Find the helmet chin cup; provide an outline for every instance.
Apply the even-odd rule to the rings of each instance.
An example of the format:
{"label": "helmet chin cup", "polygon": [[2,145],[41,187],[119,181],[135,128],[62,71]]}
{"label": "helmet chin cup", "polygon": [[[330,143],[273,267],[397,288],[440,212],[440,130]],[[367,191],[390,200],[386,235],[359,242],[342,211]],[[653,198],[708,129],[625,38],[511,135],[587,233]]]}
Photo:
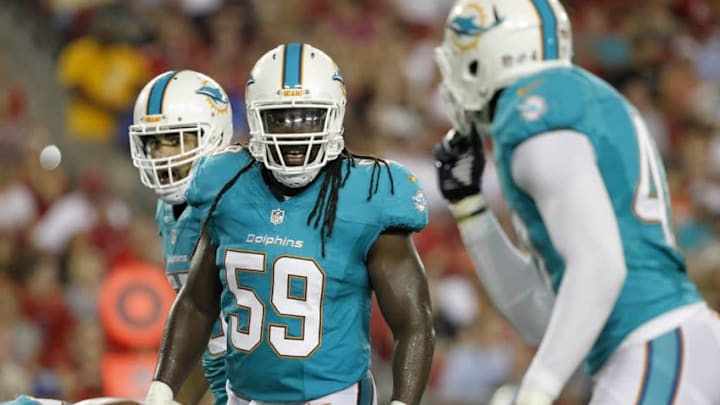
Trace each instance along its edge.
{"label": "helmet chin cup", "polygon": [[186,181],[176,187],[165,189],[155,189],[155,192],[158,198],[171,205],[176,205],[181,204],[186,202],[185,193],[189,187],[190,181]]}
{"label": "helmet chin cup", "polygon": [[311,183],[317,177],[320,172],[321,168],[317,168],[313,169],[307,169],[301,173],[297,173],[293,174],[283,173],[279,171],[271,171],[274,178],[281,184],[287,187],[292,188],[299,188],[304,187]]}

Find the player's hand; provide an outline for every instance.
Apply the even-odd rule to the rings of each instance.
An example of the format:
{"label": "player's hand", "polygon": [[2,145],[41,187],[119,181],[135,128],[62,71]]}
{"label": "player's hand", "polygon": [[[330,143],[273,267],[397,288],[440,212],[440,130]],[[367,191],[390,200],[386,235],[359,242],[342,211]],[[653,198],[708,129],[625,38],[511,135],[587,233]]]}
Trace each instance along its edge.
{"label": "player's hand", "polygon": [[445,199],[452,203],[459,201],[467,197],[481,193],[481,178],[485,163],[480,137],[474,130],[469,134],[461,134],[452,128],[435,147],[434,154],[440,190]]}

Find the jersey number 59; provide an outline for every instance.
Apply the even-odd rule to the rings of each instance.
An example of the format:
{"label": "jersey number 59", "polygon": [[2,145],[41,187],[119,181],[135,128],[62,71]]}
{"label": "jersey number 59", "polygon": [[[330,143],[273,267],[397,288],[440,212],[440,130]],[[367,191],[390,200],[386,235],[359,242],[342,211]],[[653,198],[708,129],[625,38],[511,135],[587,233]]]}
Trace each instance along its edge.
{"label": "jersey number 59", "polygon": [[[289,336],[287,325],[268,323],[267,342],[279,357],[308,358],[321,344],[322,307],[325,285],[325,274],[316,261],[311,259],[287,256],[278,256],[272,264],[272,284],[269,302],[277,314],[284,317],[299,319],[302,327],[301,336]],[[246,327],[241,328],[238,313],[228,313],[228,331],[230,335],[229,341],[236,350],[244,352],[251,352],[262,342],[265,321],[266,304],[252,288],[240,285],[238,277],[240,272],[261,273],[266,272],[266,255],[262,253],[227,250],[224,261],[227,286],[234,297],[237,306],[248,312]],[[302,294],[293,294],[290,287],[293,280],[301,281],[304,286]]]}

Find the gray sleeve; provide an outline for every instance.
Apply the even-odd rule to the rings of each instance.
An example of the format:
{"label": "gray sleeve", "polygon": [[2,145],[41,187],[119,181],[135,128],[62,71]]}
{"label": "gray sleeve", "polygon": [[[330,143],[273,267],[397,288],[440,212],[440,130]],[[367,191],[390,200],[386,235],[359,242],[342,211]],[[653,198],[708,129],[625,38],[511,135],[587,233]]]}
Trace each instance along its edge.
{"label": "gray sleeve", "polygon": [[461,236],[473,262],[477,274],[494,305],[519,333],[527,344],[535,346],[539,344],[549,320],[553,305],[554,295],[548,279],[537,268],[531,259],[513,246],[491,212],[487,211],[484,214],[472,217],[459,223]]}

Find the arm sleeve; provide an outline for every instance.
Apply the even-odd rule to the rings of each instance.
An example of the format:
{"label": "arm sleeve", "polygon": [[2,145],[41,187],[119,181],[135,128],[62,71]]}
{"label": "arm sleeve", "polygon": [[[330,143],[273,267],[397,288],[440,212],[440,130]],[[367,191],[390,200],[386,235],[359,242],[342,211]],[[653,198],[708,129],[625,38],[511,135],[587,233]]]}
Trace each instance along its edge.
{"label": "arm sleeve", "polygon": [[478,276],[494,305],[519,333],[527,344],[535,346],[539,344],[549,320],[552,309],[554,296],[550,283],[540,272],[531,260],[512,245],[492,213],[486,210],[486,213],[472,217],[459,223],[459,229],[465,246],[470,255]]}
{"label": "arm sleeve", "polygon": [[626,268],[619,229],[610,198],[596,163],[594,151],[588,138],[583,134],[574,131],[562,130],[538,135],[520,144],[514,151],[512,158],[512,174],[514,181],[535,201],[553,244],[565,262],[565,271],[545,335],[523,381],[524,386],[535,388],[556,397],[597,338],[609,315],[624,283]]}

